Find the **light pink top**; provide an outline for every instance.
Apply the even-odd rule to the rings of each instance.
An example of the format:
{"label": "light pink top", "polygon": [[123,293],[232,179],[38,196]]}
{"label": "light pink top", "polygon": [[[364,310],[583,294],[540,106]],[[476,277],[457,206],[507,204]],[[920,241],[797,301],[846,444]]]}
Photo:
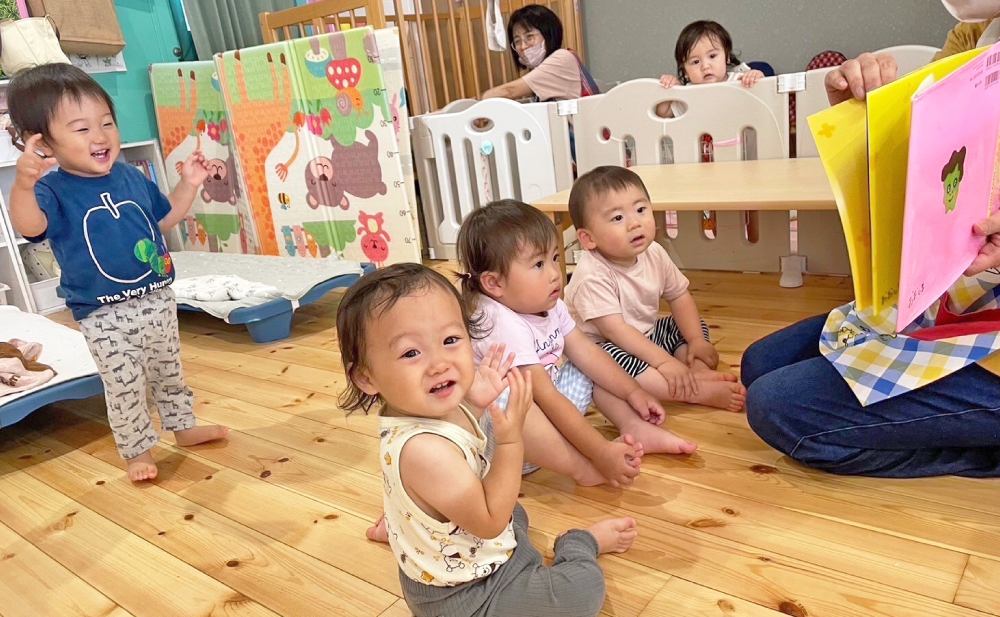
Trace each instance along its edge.
{"label": "light pink top", "polygon": [[525,82],[540,101],[575,99],[581,97],[581,79],[579,62],[571,51],[564,49],[559,49],[546,58],[543,63],[523,76]]}
{"label": "light pink top", "polygon": [[484,329],[488,333],[485,338],[474,342],[474,350],[476,365],[480,363],[492,344],[506,344],[505,355],[515,353],[514,366],[526,366],[540,364],[547,370],[558,365],[563,353],[564,337],[576,327],[563,300],[558,300],[556,306],[544,316],[517,313],[504,305],[483,294],[480,298],[479,311],[484,317]]}
{"label": "light pink top", "polygon": [[689,281],[674,264],[663,247],[654,242],[646,251],[639,255],[635,264],[627,268],[612,263],[595,251],[586,251],[576,267],[571,280],[565,291],[565,298],[572,317],[587,336],[595,342],[607,341],[590,320],[609,315],[621,314],[625,322],[646,335],[651,331],[658,316],[660,298],[672,302],[688,291]]}

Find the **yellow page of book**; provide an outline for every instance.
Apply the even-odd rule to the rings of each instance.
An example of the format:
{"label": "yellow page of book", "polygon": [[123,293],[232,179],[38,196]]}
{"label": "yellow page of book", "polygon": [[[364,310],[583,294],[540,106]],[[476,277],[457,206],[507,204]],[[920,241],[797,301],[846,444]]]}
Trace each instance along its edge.
{"label": "yellow page of book", "polygon": [[835,197],[847,244],[857,307],[862,310],[872,307],[872,262],[868,175],[868,145],[866,103],[852,99],[813,115],[807,119]]}
{"label": "yellow page of book", "polygon": [[869,188],[870,199],[872,267],[872,295],[875,311],[879,312],[897,303],[899,282],[911,112],[911,99],[923,82],[932,75],[935,81],[939,81],[958,68],[988,49],[980,48],[945,58],[912,72],[892,83],[871,92],[867,95]]}

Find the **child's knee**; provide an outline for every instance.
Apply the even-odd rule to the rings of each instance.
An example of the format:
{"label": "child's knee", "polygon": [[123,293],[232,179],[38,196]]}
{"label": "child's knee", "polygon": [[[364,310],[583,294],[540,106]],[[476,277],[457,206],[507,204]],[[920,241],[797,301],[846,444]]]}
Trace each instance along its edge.
{"label": "child's knee", "polygon": [[606,583],[604,571],[595,560],[581,565],[582,572],[574,582],[574,587],[580,598],[580,605],[578,609],[582,615],[592,616],[596,617],[602,611],[606,596]]}

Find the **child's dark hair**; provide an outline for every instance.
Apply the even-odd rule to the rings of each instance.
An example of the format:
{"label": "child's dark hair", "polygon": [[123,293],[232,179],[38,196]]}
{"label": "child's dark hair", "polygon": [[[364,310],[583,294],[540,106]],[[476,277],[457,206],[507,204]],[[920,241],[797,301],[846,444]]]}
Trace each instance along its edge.
{"label": "child's dark hair", "polygon": [[109,94],[89,75],[73,65],[56,63],[39,66],[24,71],[15,75],[8,88],[8,103],[11,121],[19,136],[26,139],[25,135],[40,133],[45,140],[50,140],[50,123],[60,104],[64,99],[68,98],[78,103],[85,98],[92,98],[106,103],[114,120],[116,121],[115,105]]}
{"label": "child's dark hair", "polygon": [[584,174],[577,179],[572,188],[569,199],[569,210],[571,219],[576,229],[587,228],[588,210],[595,200],[612,192],[620,192],[632,187],[640,189],[649,200],[649,193],[639,176],[633,171],[624,167],[616,166],[600,166]]}
{"label": "child's dark hair", "polygon": [[441,289],[452,295],[461,307],[463,320],[472,338],[478,338],[479,328],[456,289],[443,275],[421,264],[407,263],[393,265],[364,276],[347,291],[337,310],[337,330],[344,371],[348,378],[347,388],[341,395],[339,401],[342,408],[348,411],[362,409],[367,412],[379,399],[378,395],[368,395],[358,388],[352,379],[356,374],[367,369],[366,356],[366,346],[369,325],[403,298],[424,292],[433,288]]}
{"label": "child's dark hair", "polygon": [[677,40],[675,48],[675,58],[677,65],[679,82],[686,85],[690,80],[684,69],[684,65],[692,49],[703,37],[707,36],[716,41],[722,48],[725,54],[727,67],[739,66],[740,62],[733,50],[732,38],[726,29],[715,21],[701,20],[687,25],[681,32]]}
{"label": "child's dark hair", "polygon": [[954,172],[957,168],[959,172],[958,180],[961,181],[964,176],[964,164],[967,154],[967,150],[964,145],[959,151],[954,151],[945,167],[942,169],[941,180],[943,183],[947,178],[947,176]]}
{"label": "child's dark hair", "polygon": [[513,31],[515,26],[519,25],[526,30],[537,29],[545,39],[546,53],[547,57],[562,47],[563,39],[563,26],[558,16],[549,8],[536,4],[526,5],[512,13],[508,21],[507,30],[508,39],[511,43],[510,50],[514,64],[522,70],[527,70],[513,46]]}
{"label": "child's dark hair", "polygon": [[553,223],[544,213],[529,205],[513,199],[502,199],[472,212],[464,221],[459,232],[457,243],[458,260],[465,274],[461,275],[462,291],[468,305],[475,308],[477,294],[485,294],[481,284],[481,276],[487,272],[493,272],[504,278],[519,254],[527,248],[545,252],[557,241],[558,233]]}

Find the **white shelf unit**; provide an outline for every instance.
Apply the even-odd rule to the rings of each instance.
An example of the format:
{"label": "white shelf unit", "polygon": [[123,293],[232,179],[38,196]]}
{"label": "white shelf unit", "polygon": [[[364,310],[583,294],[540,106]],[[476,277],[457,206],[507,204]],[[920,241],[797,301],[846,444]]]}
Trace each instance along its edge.
{"label": "white shelf unit", "polygon": [[[10,220],[8,203],[16,175],[16,161],[0,162],[0,201],[2,216],[0,222],[0,284],[10,288],[6,293],[6,303],[18,306],[23,311],[46,314],[65,309],[65,301],[57,296],[58,278],[41,281],[30,281],[21,256],[20,247],[29,242],[15,232]],[[147,160],[152,162],[157,183],[162,191],[167,192],[166,174],[157,140],[121,144],[120,160],[128,161]]]}

